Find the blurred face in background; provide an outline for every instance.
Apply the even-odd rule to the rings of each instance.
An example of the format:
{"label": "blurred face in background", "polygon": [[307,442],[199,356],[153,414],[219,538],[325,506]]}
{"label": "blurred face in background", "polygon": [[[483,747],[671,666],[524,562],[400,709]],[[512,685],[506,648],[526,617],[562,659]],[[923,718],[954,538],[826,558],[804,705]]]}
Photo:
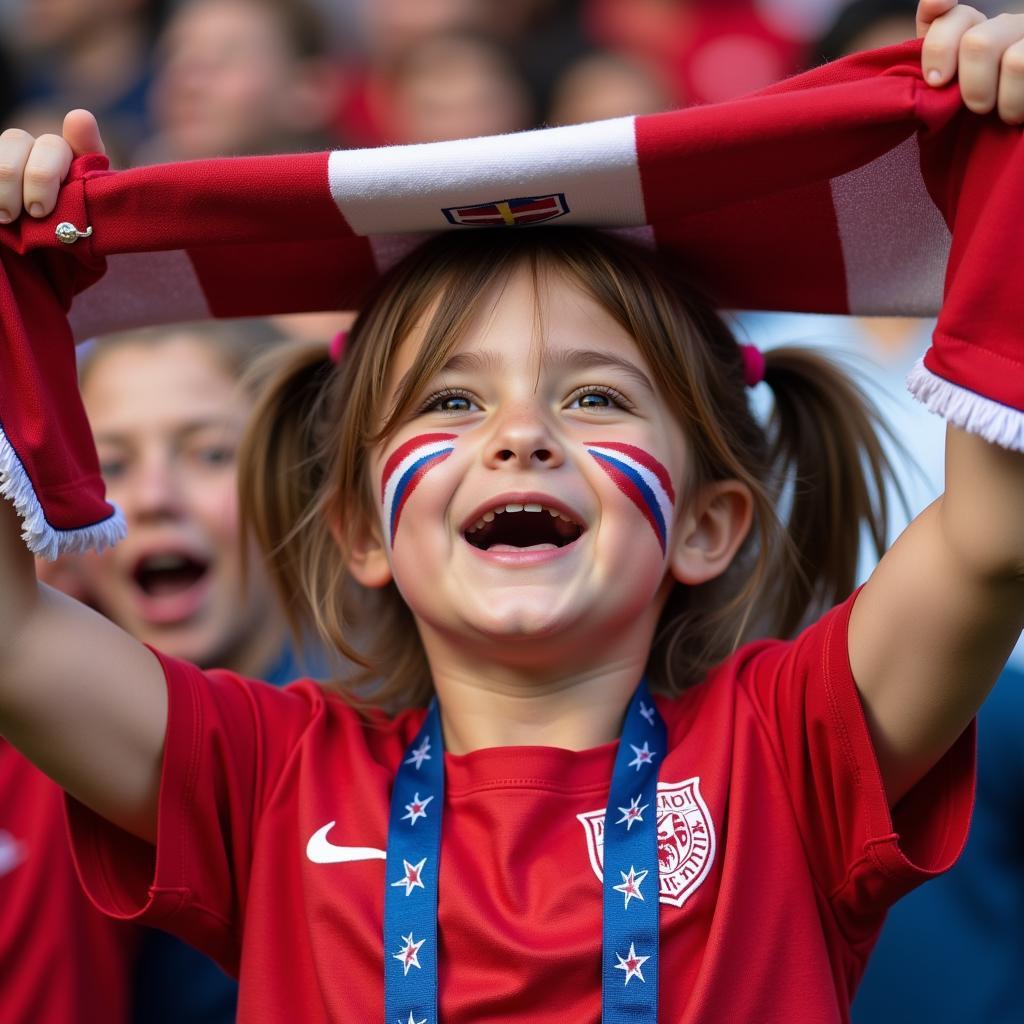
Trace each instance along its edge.
{"label": "blurred face in background", "polygon": [[271,5],[252,0],[191,0],[173,19],[161,40],[162,57],[151,96],[152,112],[168,156],[183,159],[270,152],[289,148],[309,134],[321,131],[330,119],[336,97],[337,75],[327,58],[300,55],[284,19]]}
{"label": "blurred face in background", "polygon": [[435,35],[468,29],[482,29],[489,19],[486,0],[367,0],[363,7],[362,16],[370,50],[379,59],[403,53],[420,42]]}
{"label": "blurred face in background", "polygon": [[21,0],[18,13],[16,43],[19,47],[29,51],[46,50],[58,47],[73,47],[82,39],[104,30],[111,20],[135,16],[143,5],[141,0]]}
{"label": "blurred face in background", "polygon": [[667,89],[662,86],[655,71],[629,59],[608,53],[599,53],[582,58],[566,70],[555,85],[547,122],[553,125],[575,124],[617,117],[655,113],[669,109],[673,104]]}
{"label": "blurred face in background", "polygon": [[86,366],[81,392],[95,438],[108,495],[124,511],[128,537],[112,549],[81,561],[82,580],[98,608],[139,640],[203,666],[221,666],[257,676],[278,656],[285,637],[277,606],[258,557],[250,559],[249,585],[244,587],[236,489],[236,462],[239,443],[252,406],[212,347],[183,330],[157,341],[123,342],[97,352]]}
{"label": "blurred face in background", "polygon": [[527,88],[509,59],[498,45],[481,38],[455,35],[435,37],[422,42],[405,54],[395,70],[387,100],[387,135],[393,143],[419,143],[507,133],[532,127],[531,103]]}

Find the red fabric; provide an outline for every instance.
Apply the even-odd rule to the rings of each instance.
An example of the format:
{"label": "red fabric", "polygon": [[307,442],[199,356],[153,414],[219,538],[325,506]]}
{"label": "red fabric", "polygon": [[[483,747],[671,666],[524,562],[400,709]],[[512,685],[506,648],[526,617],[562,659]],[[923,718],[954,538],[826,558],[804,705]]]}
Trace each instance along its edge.
{"label": "red fabric", "polygon": [[940,377],[1016,410],[1024,410],[1024,351],[1020,342],[1024,323],[1024,292],[1020,278],[1024,213],[1024,146],[1020,129],[985,120],[966,121],[957,148],[951,154],[949,141],[939,134],[922,137],[922,159],[936,204],[943,210],[954,231],[948,267],[946,294],[932,344],[924,364]]}
{"label": "red fabric", "polygon": [[[680,264],[724,307],[850,312],[853,291],[870,304],[879,286],[878,260],[889,250],[921,252],[935,241],[935,225],[921,227],[922,244],[913,247],[914,227],[899,220],[903,192],[883,172],[852,198],[837,195],[835,184],[899,151],[954,233],[942,314],[927,365],[938,379],[1007,408],[1011,422],[984,435],[1017,447],[1024,446],[1024,375],[1018,335],[1024,312],[1020,275],[1024,148],[1022,130],[965,111],[955,84],[936,91],[919,77],[919,43],[840,61],[732,103],[637,118],[635,136],[644,210],[663,258]],[[71,299],[114,311],[105,329],[148,321],[159,304],[165,318],[179,312],[165,269],[107,294],[95,283],[107,257],[131,261],[124,253],[167,250],[204,304],[202,315],[232,316],[357,307],[379,272],[370,240],[354,235],[328,189],[328,153],[286,157],[239,158],[104,173],[94,157],[77,161],[53,217],[0,227],[0,424],[49,526],[62,531],[102,523],[109,515],[75,386],[65,314]],[[94,227],[93,236],[64,247],[53,234],[59,220]],[[428,147],[415,179],[436,190]],[[914,285],[885,298],[919,310]],[[436,212],[459,201],[457,184],[439,193]],[[380,208],[390,202],[385,171],[372,192]],[[509,166],[507,187],[514,196],[523,169]],[[893,218],[874,223],[887,198]],[[92,316],[91,330],[104,330],[103,316]],[[921,159],[900,144],[916,140]],[[970,415],[956,421],[974,430]]]}
{"label": "red fabric", "polygon": [[[62,531],[106,520],[114,511],[104,500],[104,489],[87,421],[78,396],[73,340],[65,317],[74,293],[93,283],[103,274],[103,262],[80,251],[73,260],[50,245],[54,229],[25,219],[0,248],[0,428],[21,460],[51,526]],[[83,181],[75,180],[62,189],[55,217],[82,223]],[[80,162],[80,173],[105,162],[102,158],[88,158]]]}
{"label": "red fabric", "polygon": [[[706,876],[681,907],[662,903],[660,1020],[668,1024],[752,1021],[842,1021],[888,904],[927,877],[950,866],[964,842],[973,795],[973,727],[901,804],[897,822],[891,820],[845,651],[851,598],[792,643],[764,642],[749,646],[681,699],[657,701],[668,725],[671,746],[659,775],[662,785],[698,778],[717,846]],[[400,758],[423,718],[422,710],[365,723],[343,701],[304,681],[283,691],[164,658],[170,703],[156,853],[71,801],[69,811],[77,863],[92,898],[107,912],[171,929],[241,976],[241,1024],[381,1020],[384,862],[312,863],[305,853],[308,838],[331,821],[332,844],[385,848],[390,787]],[[538,1024],[598,1022],[601,894],[580,815],[604,809],[616,744],[577,753],[553,748],[496,748],[446,758],[447,773],[440,883],[440,1013],[446,1024],[504,1024],[511,1016]]]}
{"label": "red fabric", "polygon": [[103,916],[91,905],[78,884],[68,842],[61,790],[6,742],[0,738],[0,1019],[6,1024],[119,1024],[128,1020],[132,972],[139,930]]}

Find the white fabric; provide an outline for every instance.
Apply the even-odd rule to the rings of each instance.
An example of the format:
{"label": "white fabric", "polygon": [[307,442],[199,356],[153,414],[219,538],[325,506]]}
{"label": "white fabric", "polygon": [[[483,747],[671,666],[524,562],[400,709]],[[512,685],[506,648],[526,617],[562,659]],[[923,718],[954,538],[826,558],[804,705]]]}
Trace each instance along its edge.
{"label": "white fabric", "polygon": [[31,483],[16,453],[3,430],[0,428],[0,499],[10,500],[23,523],[21,536],[29,550],[37,556],[53,561],[58,555],[83,553],[89,550],[101,551],[122,539],[126,534],[126,525],[121,511],[114,505],[114,512],[108,519],[90,526],[69,530],[56,529],[48,523]]}
{"label": "white fabric", "polygon": [[349,225],[359,235],[434,231],[452,228],[442,209],[560,193],[566,196],[569,212],[558,219],[558,224],[597,224],[610,227],[638,226],[646,223],[636,150],[634,118],[628,117],[587,124],[508,135],[407,146],[332,152],[328,169],[331,194]]}

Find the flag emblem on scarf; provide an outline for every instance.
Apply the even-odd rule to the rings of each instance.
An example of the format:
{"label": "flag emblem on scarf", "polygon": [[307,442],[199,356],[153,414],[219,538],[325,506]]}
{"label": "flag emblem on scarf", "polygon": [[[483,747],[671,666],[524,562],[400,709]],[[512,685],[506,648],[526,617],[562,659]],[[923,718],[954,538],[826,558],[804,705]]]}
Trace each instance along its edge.
{"label": "flag emblem on scarf", "polygon": [[661,463],[649,454],[636,446],[617,442],[586,443],[587,450],[626,496],[630,498],[647,520],[657,536],[663,553],[666,549],[667,531],[675,501],[674,491],[667,471]]}
{"label": "flag emblem on scarf", "polygon": [[385,521],[388,525],[390,543],[393,545],[400,517],[405,504],[426,473],[446,459],[453,452],[456,435],[440,433],[429,433],[414,437],[397,448],[387,460],[382,474],[381,495]]}
{"label": "flag emblem on scarf", "polygon": [[[680,908],[706,879],[713,865],[716,849],[716,837],[714,824],[700,791],[700,777],[694,777],[683,781],[672,783],[659,782],[657,788],[657,837],[659,872],[658,902]],[[605,810],[601,809],[576,815],[585,831],[589,859],[597,879],[604,881],[604,848]]]}
{"label": "flag emblem on scarf", "polygon": [[513,226],[546,222],[566,214],[570,211],[563,192],[542,196],[515,198],[467,206],[443,208],[442,213],[451,224],[469,226]]}

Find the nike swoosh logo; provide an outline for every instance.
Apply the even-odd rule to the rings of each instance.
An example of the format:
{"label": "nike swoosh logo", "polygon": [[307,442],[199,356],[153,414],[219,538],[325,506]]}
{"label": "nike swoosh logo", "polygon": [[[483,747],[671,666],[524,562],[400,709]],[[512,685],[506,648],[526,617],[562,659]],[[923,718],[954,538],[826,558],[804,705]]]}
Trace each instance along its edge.
{"label": "nike swoosh logo", "polygon": [[374,847],[341,846],[333,844],[326,837],[337,822],[331,821],[311,836],[307,844],[306,853],[309,860],[314,863],[322,864],[351,862],[380,859],[386,859],[386,851]]}
{"label": "nike swoosh logo", "polygon": [[8,832],[0,829],[0,878],[12,871],[21,864],[25,857],[24,845]]}

